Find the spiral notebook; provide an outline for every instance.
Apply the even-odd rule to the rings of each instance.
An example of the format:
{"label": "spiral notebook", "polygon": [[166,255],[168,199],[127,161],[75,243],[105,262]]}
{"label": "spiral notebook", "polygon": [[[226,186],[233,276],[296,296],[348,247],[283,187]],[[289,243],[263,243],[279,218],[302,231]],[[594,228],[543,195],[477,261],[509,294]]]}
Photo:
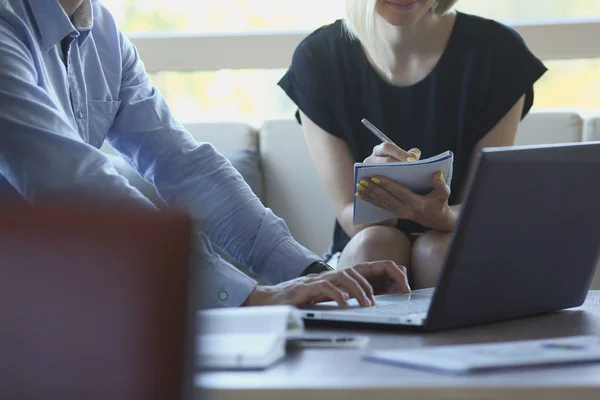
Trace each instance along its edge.
{"label": "spiral notebook", "polygon": [[[414,162],[401,162],[381,164],[357,163],[354,166],[354,173],[355,185],[361,180],[370,178],[376,176],[382,176],[399,183],[416,193],[425,195],[434,189],[432,181],[434,173],[441,171],[447,184],[451,184],[452,177],[454,156],[451,151],[447,151],[436,156]],[[354,202],[354,207],[353,222],[355,225],[368,223],[373,223],[395,218],[395,215],[385,210],[372,205],[364,200],[355,197]]]}

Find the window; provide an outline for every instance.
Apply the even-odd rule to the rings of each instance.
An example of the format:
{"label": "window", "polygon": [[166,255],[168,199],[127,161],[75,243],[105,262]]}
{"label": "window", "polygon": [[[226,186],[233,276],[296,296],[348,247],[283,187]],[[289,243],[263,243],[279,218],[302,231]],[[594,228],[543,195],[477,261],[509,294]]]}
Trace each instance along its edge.
{"label": "window", "polygon": [[[305,0],[301,1],[249,0],[103,0],[125,32],[145,33],[180,32],[207,34],[224,34],[234,32],[267,31],[309,31],[343,16],[344,0]],[[295,107],[276,84],[284,73],[284,69],[263,70],[230,70],[186,73],[166,71],[152,74],[152,81],[166,97],[176,116],[184,122],[233,119],[259,122],[270,117],[292,117]],[[600,110],[600,48],[596,59],[546,60],[549,71],[536,85],[535,108],[578,108],[584,110]],[[600,0],[507,0],[497,1],[475,0],[460,0],[456,7],[461,11],[505,21],[529,22],[533,20],[546,20],[600,17]]]}
{"label": "window", "polygon": [[[177,72],[161,72],[152,76],[153,82],[162,92],[178,119],[185,122],[232,119],[260,123],[263,119],[281,117],[292,118],[296,109],[294,105],[276,84],[286,71],[281,69],[270,70],[229,70],[214,72],[181,73]],[[600,58],[594,59],[549,61],[545,62],[550,71],[536,84],[534,109],[554,108],[575,108],[585,111],[600,111]]]}
{"label": "window", "polygon": [[[311,30],[335,20],[343,16],[344,0],[303,0],[299,1],[283,0],[103,0],[112,12],[124,31],[131,32],[169,31],[202,33],[239,32],[262,30]],[[600,15],[600,1],[596,0],[458,0],[457,9],[461,11],[495,19],[514,21],[566,18],[586,18]]]}
{"label": "window", "polygon": [[214,72],[197,72],[187,73],[167,71],[151,74],[152,81],[159,89],[166,99],[177,119],[184,123],[214,120],[220,121],[227,120],[241,120],[257,124],[266,119],[276,117],[293,117],[294,105],[276,84],[286,71],[278,68],[268,70],[225,70]]}
{"label": "window", "polygon": [[545,64],[548,68],[548,73],[536,84],[534,108],[575,108],[585,111],[600,111],[600,57],[595,59],[565,60],[546,61]]}

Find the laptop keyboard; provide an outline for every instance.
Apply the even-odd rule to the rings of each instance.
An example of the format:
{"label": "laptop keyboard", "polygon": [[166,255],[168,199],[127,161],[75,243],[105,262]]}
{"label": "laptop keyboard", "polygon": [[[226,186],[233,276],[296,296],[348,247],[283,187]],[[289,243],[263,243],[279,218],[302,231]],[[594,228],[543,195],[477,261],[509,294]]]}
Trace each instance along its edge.
{"label": "laptop keyboard", "polygon": [[379,301],[375,307],[361,308],[353,308],[352,313],[384,315],[395,315],[393,316],[416,314],[427,313],[431,302],[430,298],[425,299],[413,300],[405,302],[391,302]]}

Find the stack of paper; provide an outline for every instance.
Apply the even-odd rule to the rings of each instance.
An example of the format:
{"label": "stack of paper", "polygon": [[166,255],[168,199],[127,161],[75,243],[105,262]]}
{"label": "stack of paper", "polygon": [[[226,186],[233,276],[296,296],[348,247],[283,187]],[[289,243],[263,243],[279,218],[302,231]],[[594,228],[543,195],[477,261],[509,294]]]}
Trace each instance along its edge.
{"label": "stack of paper", "polygon": [[304,329],[303,321],[297,309],[289,306],[271,306],[269,307],[250,307],[215,309],[207,310],[198,312],[198,330],[196,355],[197,359],[196,365],[201,368],[228,369],[265,369],[285,356],[287,335],[301,333]]}
{"label": "stack of paper", "polygon": [[547,339],[463,345],[436,346],[414,349],[402,349],[376,350],[364,356],[367,360],[444,373],[465,373],[513,367],[577,363],[595,361],[600,361],[600,338],[593,336],[575,336]]}

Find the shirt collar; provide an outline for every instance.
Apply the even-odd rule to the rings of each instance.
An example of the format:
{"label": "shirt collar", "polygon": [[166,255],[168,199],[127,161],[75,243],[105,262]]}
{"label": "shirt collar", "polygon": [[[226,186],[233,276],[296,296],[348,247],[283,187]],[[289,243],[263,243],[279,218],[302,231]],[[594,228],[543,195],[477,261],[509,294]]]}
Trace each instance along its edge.
{"label": "shirt collar", "polygon": [[43,45],[45,50],[49,50],[58,44],[66,37],[70,35],[78,38],[80,44],[83,44],[89,35],[93,26],[93,8],[90,0],[84,0],[81,6],[75,11],[72,22],[58,1],[59,0],[30,0],[30,4],[41,33]]}

